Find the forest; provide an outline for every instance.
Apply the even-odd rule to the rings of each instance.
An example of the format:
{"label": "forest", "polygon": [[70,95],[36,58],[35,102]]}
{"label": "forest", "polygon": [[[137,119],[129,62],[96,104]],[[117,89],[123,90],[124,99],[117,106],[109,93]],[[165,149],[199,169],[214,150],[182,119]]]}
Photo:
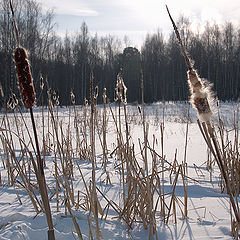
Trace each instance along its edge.
{"label": "forest", "polygon": [[[76,104],[83,104],[85,99],[89,99],[89,84],[90,74],[93,73],[95,86],[99,88],[99,96],[103,95],[103,89],[106,88],[108,100],[113,102],[117,76],[120,72],[127,88],[127,102],[132,103],[140,102],[141,96],[141,80],[143,78],[145,102],[149,103],[157,101],[186,101],[189,97],[189,91],[186,80],[186,66],[173,31],[167,37],[159,30],[152,34],[147,34],[140,50],[132,46],[126,41],[122,41],[117,36],[111,35],[100,37],[96,34],[91,34],[86,22],[79,22],[79,31],[71,35],[66,32],[64,37],[58,36],[53,10],[43,12],[41,5],[33,0],[17,0],[13,3],[22,46],[28,50],[31,67],[37,98],[36,105],[45,104],[47,91],[51,91],[61,106],[71,104],[71,92],[75,95]],[[219,99],[224,101],[233,100],[238,100],[240,87],[240,26],[227,21],[222,25],[206,23],[203,31],[193,30],[191,26],[191,20],[183,16],[179,16],[177,24],[184,46],[189,54],[194,60],[200,75],[213,84],[213,89]],[[13,58],[13,52],[17,45],[14,33],[12,19],[7,0],[2,0],[0,4],[0,80],[1,86],[0,107],[6,107],[10,98],[14,93],[19,99],[19,93]],[[98,97],[98,102],[102,103],[102,97]],[[161,22],[158,27],[161,28]]]}

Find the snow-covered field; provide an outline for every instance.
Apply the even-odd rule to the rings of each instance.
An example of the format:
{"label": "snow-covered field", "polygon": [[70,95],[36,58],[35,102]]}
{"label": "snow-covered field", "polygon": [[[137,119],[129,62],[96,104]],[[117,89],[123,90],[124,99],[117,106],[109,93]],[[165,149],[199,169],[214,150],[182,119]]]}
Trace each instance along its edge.
{"label": "snow-covered field", "polygon": [[[207,147],[198,127],[196,112],[186,103],[166,103],[163,119],[163,103],[157,103],[146,107],[146,122],[149,123],[148,141],[158,154],[162,156],[161,135],[161,128],[164,123],[163,142],[163,151],[167,162],[173,164],[175,158],[180,165],[183,161],[186,153],[187,171],[188,216],[184,219],[181,212],[183,208],[184,190],[182,178],[177,181],[175,193],[179,203],[176,207],[176,224],[173,214],[169,218],[169,222],[165,225],[158,209],[156,209],[156,232],[158,240],[173,239],[199,239],[203,240],[212,239],[232,239],[231,231],[230,206],[227,194],[221,192],[218,165],[213,166],[212,177],[206,167],[208,158]],[[23,166],[22,151],[17,135],[21,137],[28,147],[32,150],[26,128],[19,113],[7,113],[9,126],[3,111],[0,115],[1,138],[0,143],[0,172],[1,176],[0,197],[0,240],[11,239],[23,239],[40,240],[47,239],[47,225],[45,214],[41,212],[37,215],[21,179],[17,170],[13,166],[14,185],[8,178],[7,159],[11,159],[9,164],[16,165],[12,160],[11,152],[6,150],[5,138],[7,137],[20,165]],[[73,191],[75,203],[72,207],[72,213],[76,218],[84,239],[89,239],[89,218],[91,225],[91,230],[94,236],[94,219],[84,207],[86,194],[86,190],[79,169],[82,173],[88,187],[92,176],[92,163],[88,160],[80,158],[77,150],[76,133],[76,124],[79,125],[80,139],[83,139],[84,127],[83,123],[84,108],[76,107],[76,112],[72,108],[59,108],[54,112],[58,127],[59,135],[65,136],[63,146],[71,148],[63,150],[73,164],[73,177],[69,181]],[[116,203],[119,207],[123,207],[121,177],[119,173],[119,158],[114,152],[117,145],[116,127],[111,114],[108,108],[107,123],[107,146],[108,152],[107,175],[102,166],[102,148],[100,139],[102,135],[102,129],[96,127],[96,185],[99,190],[97,194],[102,210],[106,205],[108,201],[100,194],[100,190],[107,199]],[[50,141],[46,144],[49,148],[49,154],[45,156],[46,166],[44,170],[48,187],[56,239],[63,240],[77,239],[76,231],[65,205],[63,187],[59,188],[59,211],[57,211],[55,165],[57,161],[60,169],[60,157],[56,148],[56,138],[51,127],[52,123],[48,121],[48,110],[44,109],[44,133]],[[148,239],[149,232],[140,221],[134,221],[130,230],[125,222],[119,218],[119,214],[109,205],[109,211],[105,210],[103,216],[99,215],[99,222],[102,238],[107,240],[134,239]],[[130,141],[135,148],[135,155],[141,165],[141,157],[139,142],[143,142],[143,128],[140,115],[137,106],[129,106],[127,108],[128,121],[131,137]],[[237,103],[220,103],[219,111],[226,129],[232,130],[234,122],[234,112],[237,108]],[[170,202],[172,189],[170,170],[165,172],[164,185],[164,190],[167,206]],[[36,108],[34,112],[40,143],[42,149],[42,139],[43,133],[41,108]],[[33,171],[25,169],[36,194],[40,200]],[[23,117],[30,132],[32,132],[29,112],[24,112]],[[97,106],[99,125],[100,127],[102,118],[103,106]],[[121,109],[122,131],[125,135],[125,126],[123,110]],[[85,150],[88,151],[90,138],[88,130],[85,130],[88,145]],[[113,106],[112,109],[117,119],[118,110],[117,106]],[[148,152],[149,162],[149,171],[151,171],[151,154]],[[5,131],[10,126],[11,131],[18,134],[10,136],[10,132]],[[156,164],[161,170],[161,161]],[[74,120],[75,113],[79,121]],[[111,184],[105,181],[109,177]],[[172,180],[177,175],[173,173]],[[217,116],[215,125],[217,130]],[[86,119],[89,123],[89,114]],[[228,132],[231,138],[231,131]]]}

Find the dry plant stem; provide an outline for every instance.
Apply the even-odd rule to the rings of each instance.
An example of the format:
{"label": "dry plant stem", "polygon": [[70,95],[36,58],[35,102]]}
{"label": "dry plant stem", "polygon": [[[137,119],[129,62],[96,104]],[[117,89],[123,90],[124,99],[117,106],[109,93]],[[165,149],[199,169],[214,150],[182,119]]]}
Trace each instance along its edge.
{"label": "dry plant stem", "polygon": [[[35,195],[31,185],[29,181],[23,171],[23,170],[15,156],[13,156],[14,162],[15,160],[16,168],[16,169],[23,182],[25,188],[29,196],[35,210],[38,215],[40,212],[36,203],[38,201]],[[7,142],[9,150],[12,156],[13,150],[9,142]],[[36,200],[34,199],[33,195],[35,196]],[[20,141],[21,141],[20,137],[19,140]]]}
{"label": "dry plant stem", "polygon": [[[240,217],[238,209],[233,196],[233,191],[232,191],[228,173],[227,172],[226,164],[224,162],[224,154],[221,154],[219,145],[217,141],[216,137],[214,133],[214,128],[211,123],[210,117],[212,113],[209,104],[209,94],[205,90],[202,82],[199,78],[197,74],[195,69],[193,69],[191,62],[187,55],[177,28],[171,16],[167,6],[166,5],[167,10],[175,31],[177,37],[184,57],[189,71],[188,71],[190,86],[192,93],[193,101],[192,103],[197,110],[199,115],[203,117],[204,120],[203,125],[203,131],[201,127],[200,128],[206,142],[213,154],[217,162],[223,178],[226,184],[227,191],[238,225],[240,225]],[[213,142],[213,147],[212,145]]]}
{"label": "dry plant stem", "polygon": [[9,155],[10,155],[9,152],[9,148],[8,150],[7,143],[9,142],[7,138],[8,136],[8,134],[6,134],[6,137],[5,137],[3,145],[4,145],[4,153],[6,157],[6,162],[5,164],[3,160],[3,164],[4,168],[7,168],[8,184],[7,182],[8,185],[12,185],[11,182],[11,171],[12,173],[11,167]]}
{"label": "dry plant stem", "polygon": [[[51,101],[49,101],[49,110],[51,117],[52,123],[52,127],[55,133],[57,145],[57,150],[59,155],[60,161],[62,164],[63,167],[64,165],[63,161],[63,157],[62,155],[64,151],[63,152],[63,147],[60,142],[59,140],[59,136],[58,132],[57,123],[54,116],[53,111],[53,107]],[[64,168],[63,171],[64,173]],[[49,128],[50,130],[50,127]]]}
{"label": "dry plant stem", "polygon": [[[125,186],[124,169],[124,159],[122,159],[122,155],[123,141],[123,137],[118,125],[118,122],[114,114],[111,106],[109,102],[109,107],[113,120],[114,121],[117,133],[117,141],[118,145],[114,151],[109,155],[111,156],[116,151],[117,151],[121,158],[121,170],[120,175],[122,176],[123,194],[123,201],[125,207],[126,198],[125,191]],[[120,178],[120,187],[121,185],[121,176]],[[120,107],[119,106],[119,111],[120,111]],[[120,113],[119,112],[119,117],[120,115]]]}
{"label": "dry plant stem", "polygon": [[125,207],[126,201],[125,185],[125,181],[124,160],[122,155],[123,155],[122,151],[123,145],[123,140],[121,128],[121,99],[119,99],[118,102],[118,130],[117,132],[119,136],[118,139],[119,150],[119,154],[121,157],[122,169],[121,167],[122,173],[122,177],[123,193],[123,201]]}
{"label": "dry plant stem", "polygon": [[102,118],[103,118],[102,126],[103,134],[102,132],[103,136],[103,166],[105,171],[106,171],[107,161],[108,161],[107,154],[107,136],[106,138],[107,134],[107,119],[106,115],[107,115],[106,105],[107,101],[106,88],[104,88],[103,99],[104,106]]}
{"label": "dry plant stem", "polygon": [[[126,163],[127,176],[126,180],[127,184],[127,197],[129,198],[131,186],[131,177],[132,179],[130,168],[130,154],[129,139],[130,135],[129,132],[129,128],[127,119],[127,112],[126,105],[127,104],[123,103],[125,121],[125,125],[126,131],[125,129],[126,135],[126,147],[124,152],[125,156],[124,156]],[[127,208],[127,219],[131,218],[130,217],[129,208]]]}
{"label": "dry plant stem", "polygon": [[236,219],[238,223],[239,226],[240,224],[240,217],[239,212],[237,208],[237,206],[234,200],[233,194],[230,183],[229,177],[227,173],[227,171],[224,165],[223,160],[221,157],[216,140],[214,135],[214,137],[212,139],[213,143],[217,153],[217,155],[219,159],[219,163],[221,167],[220,167],[222,174],[223,177],[225,181],[227,190],[232,206]]}
{"label": "dry plant stem", "polygon": [[184,153],[184,157],[183,164],[184,164],[183,166],[184,174],[186,174],[186,169],[187,155],[187,151],[188,139],[189,125],[189,108],[188,111],[188,116],[186,128],[185,143]]}
{"label": "dry plant stem", "polygon": [[181,167],[181,165],[180,165],[177,172],[173,185],[172,196],[170,203],[168,214],[166,219],[166,223],[168,223],[168,222],[170,215],[171,208],[174,200],[175,195],[175,191],[176,187],[179,174]]}
{"label": "dry plant stem", "polygon": [[[8,176],[8,183],[9,185],[13,185],[13,178],[14,180],[13,173],[13,164],[10,160],[8,156],[7,158],[7,162]],[[7,142],[10,142],[12,146],[14,146],[12,134],[11,130],[8,135],[8,133],[6,134],[7,138]],[[11,127],[8,116],[7,115],[6,113],[6,117],[5,120],[7,121],[4,121],[5,125],[6,130],[7,129],[11,129]],[[6,125],[7,122],[7,127]],[[12,161],[12,158],[11,159]]]}
{"label": "dry plant stem", "polygon": [[53,155],[55,155],[54,164],[55,168],[55,172],[56,188],[56,209],[58,213],[59,211],[59,188],[58,173],[57,158],[56,154]]}
{"label": "dry plant stem", "polygon": [[[19,109],[20,116],[21,114],[21,119],[24,124],[25,127],[24,131],[26,131],[30,141],[31,146],[36,156],[36,151],[33,141],[32,136],[30,132],[29,127],[28,127],[24,117],[21,111]],[[24,141],[24,134],[22,134],[23,138]]]}
{"label": "dry plant stem", "polygon": [[82,237],[81,231],[79,225],[76,220],[76,219],[73,215],[71,211],[71,207],[69,202],[67,198],[66,200],[66,205],[68,209],[69,213],[71,217],[75,228],[79,239],[80,240],[84,239]]}
{"label": "dry plant stem", "polygon": [[16,71],[18,79],[18,82],[23,103],[26,108],[30,110],[31,118],[35,139],[36,146],[37,150],[37,156],[36,154],[38,164],[38,168],[36,172],[36,175],[44,207],[49,228],[48,233],[48,240],[55,240],[54,232],[51,214],[49,202],[47,192],[45,178],[44,174],[42,161],[41,159],[38,141],[35,123],[32,108],[34,104],[35,100],[35,94],[30,67],[27,56],[27,52],[24,48],[20,47],[20,39],[19,34],[15,20],[14,12],[11,0],[10,1],[10,8],[12,12],[12,17],[17,41],[18,45],[14,53],[14,58],[16,66]]}
{"label": "dry plant stem", "polygon": [[90,214],[87,216],[89,228],[89,239],[93,240],[93,236],[91,228],[92,228],[91,223],[91,215]]}
{"label": "dry plant stem", "polygon": [[74,111],[74,120],[75,124],[74,124],[76,132],[76,136],[77,140],[76,149],[77,152],[80,151],[80,140],[79,127],[77,121],[78,123],[77,119],[78,119],[77,115],[78,117],[77,111],[74,103],[73,107]]}
{"label": "dry plant stem", "polygon": [[154,226],[153,211],[153,207],[150,184],[149,180],[149,176],[147,151],[148,136],[146,122],[145,114],[144,101],[144,91],[143,76],[141,71],[141,84],[142,110],[143,125],[144,139],[144,159],[146,175],[146,184],[148,199],[148,211],[150,227],[149,234],[149,240],[152,240],[154,237]]}
{"label": "dry plant stem", "polygon": [[165,161],[164,157],[165,159],[164,152],[164,137],[165,123],[164,125],[165,121],[165,104],[164,102],[163,109],[163,121],[160,126],[161,134],[161,147],[162,153],[160,154],[162,154],[161,158],[162,170],[162,194],[161,209],[161,213],[164,220],[165,222],[165,198],[164,181],[164,165]]}
{"label": "dry plant stem", "polygon": [[[187,180],[186,182],[185,177],[187,174],[187,162],[186,164],[187,152],[188,136],[189,123],[189,119],[187,122],[186,131],[185,141],[184,156],[183,167],[181,168],[181,172],[183,181],[184,191],[184,217],[186,218],[188,214],[187,207],[188,207],[187,196]],[[189,115],[189,108],[188,110],[188,117]]]}
{"label": "dry plant stem", "polygon": [[45,132],[45,127],[44,112],[43,97],[42,95],[42,127],[43,141],[42,139],[43,145],[43,157],[44,165],[46,164],[45,162],[46,148]]}
{"label": "dry plant stem", "polygon": [[[205,137],[204,138],[208,146],[210,146],[210,150],[211,150],[216,159],[223,178],[226,184],[227,191],[235,217],[238,223],[239,226],[240,224],[240,217],[239,212],[236,205],[232,191],[230,182],[224,162],[223,158],[222,158],[216,138],[214,134],[214,129],[210,122],[208,122],[207,125],[208,126],[207,128],[205,123],[201,124],[203,125],[203,130],[201,130],[202,134],[204,134]],[[212,139],[212,144],[211,142]],[[212,145],[213,142],[213,147]]]}
{"label": "dry plant stem", "polygon": [[[108,200],[108,199],[101,191],[97,186],[96,188],[102,196],[108,203],[119,215],[120,217],[121,214],[119,210],[114,206],[112,202]],[[131,227],[126,219],[122,217],[122,218],[128,226],[130,230],[131,229],[133,228]]]}
{"label": "dry plant stem", "polygon": [[184,167],[181,165],[180,164],[181,168],[181,174],[183,183],[184,191],[184,217],[185,219],[188,215],[188,200],[187,202],[188,197],[187,192],[187,188],[186,183],[184,169],[186,168]]}
{"label": "dry plant stem", "polygon": [[48,233],[48,240],[55,240],[54,229],[53,224],[50,207],[47,191],[45,177],[43,167],[43,162],[41,158],[40,151],[39,147],[37,133],[34,118],[32,108],[30,108],[30,112],[31,118],[34,134],[37,152],[37,158],[38,170],[36,173],[37,178],[39,186],[40,192],[44,207],[48,225],[49,228]]}
{"label": "dry plant stem", "polygon": [[[76,159],[76,163],[81,176],[84,184],[87,196],[90,201],[90,193],[89,193],[87,185],[81,170],[79,165]],[[88,208],[89,210],[89,205]]]}
{"label": "dry plant stem", "polygon": [[94,216],[94,217],[96,224],[96,233],[97,239],[100,239],[101,237],[101,233],[99,228],[98,215],[98,202],[96,190],[96,183],[95,174],[96,176],[95,169],[96,160],[95,157],[95,121],[96,101],[93,90],[93,73],[91,73],[90,80],[90,90],[91,106],[90,125],[90,134],[91,148],[91,152],[92,172],[92,185],[93,205],[95,206],[91,206],[95,209],[92,209]]}

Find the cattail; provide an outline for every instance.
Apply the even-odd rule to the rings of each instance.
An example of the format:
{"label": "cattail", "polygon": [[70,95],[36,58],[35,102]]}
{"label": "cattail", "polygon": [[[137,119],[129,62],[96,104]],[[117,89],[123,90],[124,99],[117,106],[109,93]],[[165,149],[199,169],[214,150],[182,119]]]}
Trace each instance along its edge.
{"label": "cattail", "polygon": [[117,82],[115,90],[115,101],[119,101],[118,100],[125,104],[127,103],[127,95],[126,97],[127,88],[125,84],[124,83],[123,79],[120,72],[119,74],[118,72],[117,78]]}
{"label": "cattail", "polygon": [[44,81],[42,75],[40,75],[40,89],[43,90],[44,86]]}
{"label": "cattail", "polygon": [[96,100],[98,96],[98,86],[96,86],[95,89],[94,96],[95,101]]}
{"label": "cattail", "polygon": [[183,55],[188,69],[187,76],[188,74],[188,83],[190,90],[191,94],[190,101],[191,105],[197,110],[199,118],[204,122],[208,123],[208,125],[211,121],[211,117],[213,113],[212,110],[211,104],[213,101],[212,93],[210,87],[211,89],[211,86],[207,80],[204,80],[199,77],[196,70],[194,69],[193,64],[193,63],[189,57],[184,47],[177,27],[171,15],[167,6],[166,4],[166,8],[174,29],[176,35]]}
{"label": "cattail", "polygon": [[57,95],[57,99],[56,99],[55,103],[58,107],[60,104],[59,95]]}
{"label": "cattail", "polygon": [[27,51],[22,47],[17,47],[14,53],[14,58],[16,65],[16,69],[18,80],[21,95],[24,106],[28,109],[33,107],[35,100],[35,93],[29,63],[27,57]]}
{"label": "cattail", "polygon": [[54,101],[56,101],[57,97],[57,95],[56,91],[53,91],[53,95],[52,96]]}
{"label": "cattail", "polygon": [[58,106],[60,104],[58,91],[53,91],[52,98],[54,102],[54,104]]}
{"label": "cattail", "polygon": [[47,93],[49,102],[51,102],[52,91],[51,88],[48,88]]}
{"label": "cattail", "polygon": [[85,97],[84,101],[84,105],[87,107],[88,105],[88,101]]}
{"label": "cattail", "polygon": [[35,93],[29,63],[27,57],[27,52],[24,48],[20,46],[20,39],[19,34],[15,20],[14,12],[11,0],[9,0],[10,8],[12,12],[13,19],[13,23],[15,30],[18,46],[14,52],[14,58],[16,65],[16,69],[18,80],[22,101],[25,107],[30,110],[30,114],[32,123],[36,146],[37,154],[36,152],[37,160],[38,165],[34,164],[34,168],[36,175],[43,204],[44,210],[45,208],[46,217],[49,229],[48,232],[48,240],[55,240],[54,230],[50,207],[47,190],[45,177],[43,167],[43,162],[41,158],[40,150],[39,146],[38,139],[35,122],[32,108],[34,104],[35,100]]}
{"label": "cattail", "polygon": [[2,84],[0,82],[0,92],[2,99],[4,96],[4,94]]}
{"label": "cattail", "polygon": [[211,117],[213,113],[211,108],[212,96],[209,83],[205,81],[198,76],[197,71],[193,67],[193,65],[186,53],[185,49],[184,49],[180,35],[167,7],[166,5],[169,16],[174,28],[177,37],[188,69],[188,82],[190,87],[191,93],[191,102],[193,106],[197,109],[199,117],[205,124],[199,124],[200,129],[204,137],[204,138],[212,153],[215,157],[223,178],[225,180],[227,191],[237,222],[238,226],[240,226],[240,217],[238,204],[236,204],[231,185],[228,171],[226,168],[224,153],[221,153],[218,142],[214,133],[214,127],[211,121]]}
{"label": "cattail", "polygon": [[75,96],[73,92],[72,93],[72,89],[70,93],[70,98],[73,105],[75,105]]}
{"label": "cattail", "polygon": [[103,96],[102,94],[103,100],[103,102],[106,103],[107,97],[106,91],[107,91],[105,87],[103,90]]}
{"label": "cattail", "polygon": [[211,121],[211,117],[213,114],[211,104],[213,101],[212,94],[210,88],[211,87],[209,83],[205,80],[201,79],[194,68],[193,68],[187,72],[188,78],[188,82],[191,93],[190,103],[191,103],[193,107],[197,110],[199,118],[204,122],[208,122]]}
{"label": "cattail", "polygon": [[13,92],[12,95],[9,99],[7,103],[7,105],[10,109],[14,110],[15,108],[18,104],[18,99],[17,99],[15,94]]}

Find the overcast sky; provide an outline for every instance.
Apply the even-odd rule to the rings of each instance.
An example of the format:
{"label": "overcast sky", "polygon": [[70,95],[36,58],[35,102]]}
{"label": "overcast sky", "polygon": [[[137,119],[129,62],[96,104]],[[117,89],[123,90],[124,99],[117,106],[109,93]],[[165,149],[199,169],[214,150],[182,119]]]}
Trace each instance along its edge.
{"label": "overcast sky", "polygon": [[146,33],[150,33],[160,29],[165,35],[169,34],[172,27],[165,8],[165,4],[167,4],[172,15],[176,21],[181,14],[191,19],[193,29],[201,29],[208,20],[211,23],[215,22],[222,25],[226,21],[230,21],[239,26],[240,20],[240,0],[164,0],[166,1],[158,0],[37,0],[41,3],[44,10],[53,8],[55,13],[55,20],[58,25],[57,30],[59,34],[64,35],[66,30],[70,33],[77,31],[85,20],[91,33],[98,33],[99,36],[111,34],[119,36],[121,39],[125,35],[129,36],[132,45],[139,46],[144,40]]}

